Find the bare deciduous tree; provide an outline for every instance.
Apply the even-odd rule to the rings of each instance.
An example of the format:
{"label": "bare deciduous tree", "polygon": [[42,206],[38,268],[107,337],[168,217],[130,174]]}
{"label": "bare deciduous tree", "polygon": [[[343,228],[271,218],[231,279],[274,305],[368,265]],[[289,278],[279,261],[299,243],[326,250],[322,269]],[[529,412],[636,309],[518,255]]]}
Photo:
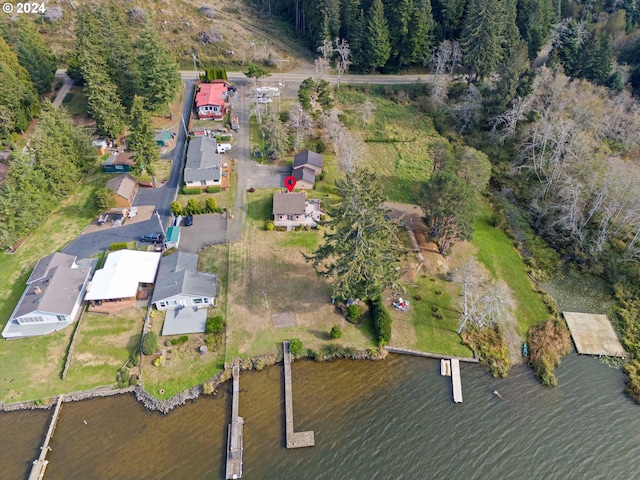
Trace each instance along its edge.
{"label": "bare deciduous tree", "polygon": [[315,58],[314,64],[316,76],[316,82],[319,82],[324,79],[325,75],[329,72],[330,65],[329,61],[322,57]]}
{"label": "bare deciduous tree", "polygon": [[294,132],[293,141],[293,147],[297,152],[306,138],[313,130],[313,123],[310,114],[302,109],[302,107],[298,104],[289,111],[289,119],[286,125],[288,128]]}
{"label": "bare deciduous tree", "polygon": [[357,111],[361,118],[363,128],[367,124],[368,120],[374,116],[374,113],[377,108],[377,104],[368,97],[357,107]]}
{"label": "bare deciduous tree", "polygon": [[337,38],[335,40],[335,51],[338,55],[337,57],[336,64],[338,72],[338,86],[343,74],[347,72],[351,64],[351,50],[349,44],[346,40]]}

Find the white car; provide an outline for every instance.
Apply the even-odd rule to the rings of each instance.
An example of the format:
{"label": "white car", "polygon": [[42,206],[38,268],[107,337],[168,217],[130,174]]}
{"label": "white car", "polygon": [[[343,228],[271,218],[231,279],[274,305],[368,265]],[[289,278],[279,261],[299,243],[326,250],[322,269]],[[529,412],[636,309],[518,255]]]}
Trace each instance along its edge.
{"label": "white car", "polygon": [[231,145],[227,143],[221,143],[216,145],[216,151],[218,154],[222,154],[231,149]]}

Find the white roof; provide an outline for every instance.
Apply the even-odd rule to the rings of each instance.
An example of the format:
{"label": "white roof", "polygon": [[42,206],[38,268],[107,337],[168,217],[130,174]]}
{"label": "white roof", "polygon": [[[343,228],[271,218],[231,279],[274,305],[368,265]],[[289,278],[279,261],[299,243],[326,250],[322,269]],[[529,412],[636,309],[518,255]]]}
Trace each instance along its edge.
{"label": "white roof", "polygon": [[128,250],[120,250],[109,254],[102,269],[96,271],[92,280],[87,289],[85,300],[102,300],[135,297],[139,283],[154,283],[161,255],[161,252],[148,252]]}

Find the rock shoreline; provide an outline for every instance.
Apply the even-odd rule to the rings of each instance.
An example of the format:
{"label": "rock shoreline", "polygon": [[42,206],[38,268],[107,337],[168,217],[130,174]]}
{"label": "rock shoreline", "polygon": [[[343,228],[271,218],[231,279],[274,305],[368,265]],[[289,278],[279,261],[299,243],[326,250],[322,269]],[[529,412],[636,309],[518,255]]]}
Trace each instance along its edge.
{"label": "rock shoreline", "polygon": [[[207,381],[183,391],[165,400],[158,399],[146,390],[143,385],[131,386],[123,388],[100,387],[89,390],[64,394],[64,403],[111,396],[129,393],[134,393],[136,399],[148,410],[167,414],[172,410],[185,404],[189,401],[195,401],[202,395],[215,394],[220,385],[229,380],[232,376],[231,368],[226,368]],[[383,360],[387,354],[386,349],[368,349],[370,350],[338,351],[325,355],[314,352],[307,356],[298,356],[292,360],[309,359],[317,361],[328,361],[336,359],[369,360]],[[259,371],[267,367],[275,365],[283,360],[282,353],[265,355],[249,359],[241,360],[240,365],[243,371],[255,370]],[[7,412],[21,410],[31,410],[48,409],[55,405],[57,396],[37,401],[30,401],[7,404],[0,402],[0,410]]]}

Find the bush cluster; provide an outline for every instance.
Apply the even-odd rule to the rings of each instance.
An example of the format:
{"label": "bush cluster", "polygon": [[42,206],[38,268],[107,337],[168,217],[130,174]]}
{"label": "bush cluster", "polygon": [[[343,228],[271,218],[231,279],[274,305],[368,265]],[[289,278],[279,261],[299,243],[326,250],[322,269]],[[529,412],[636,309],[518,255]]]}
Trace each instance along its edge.
{"label": "bush cluster", "polygon": [[480,364],[486,367],[494,377],[505,378],[511,366],[508,356],[508,351],[505,338],[497,325],[485,325],[480,327],[471,323],[461,335],[463,341],[477,354]]}
{"label": "bush cluster", "polygon": [[222,333],[224,329],[224,320],[221,314],[207,319],[205,326],[205,334],[213,334]]}
{"label": "bush cluster", "polygon": [[301,340],[296,338],[289,340],[289,351],[291,355],[291,356],[295,357],[300,356],[303,352],[303,345]]}
{"label": "bush cluster", "polygon": [[535,376],[546,386],[557,386],[557,380],[554,373],[554,369],[560,364],[560,358],[569,352],[570,348],[570,335],[567,327],[564,321],[556,318],[553,318],[537,324],[530,329],[528,333],[529,363],[533,368]]}
{"label": "bush cluster", "polygon": [[183,187],[182,190],[182,194],[187,195],[197,195],[202,193],[202,190],[199,188],[193,188]]}
{"label": "bush cluster", "polygon": [[189,340],[189,336],[187,335],[182,335],[181,337],[175,338],[170,341],[171,345],[177,346],[175,345],[181,345],[185,343]]}
{"label": "bush cluster", "polygon": [[154,332],[148,332],[145,336],[143,342],[143,351],[144,355],[151,355],[158,350],[158,335]]}
{"label": "bush cluster", "polygon": [[206,192],[209,193],[213,194],[214,193],[218,193],[221,191],[221,187],[217,186],[211,186],[206,188]]}
{"label": "bush cluster", "polygon": [[377,339],[378,346],[384,346],[388,344],[391,338],[392,320],[390,315],[384,304],[382,297],[378,295],[378,297],[370,301],[370,307]]}
{"label": "bush cluster", "polygon": [[330,332],[330,334],[332,339],[337,339],[341,338],[343,333],[340,326],[341,325],[335,324],[332,328]]}

